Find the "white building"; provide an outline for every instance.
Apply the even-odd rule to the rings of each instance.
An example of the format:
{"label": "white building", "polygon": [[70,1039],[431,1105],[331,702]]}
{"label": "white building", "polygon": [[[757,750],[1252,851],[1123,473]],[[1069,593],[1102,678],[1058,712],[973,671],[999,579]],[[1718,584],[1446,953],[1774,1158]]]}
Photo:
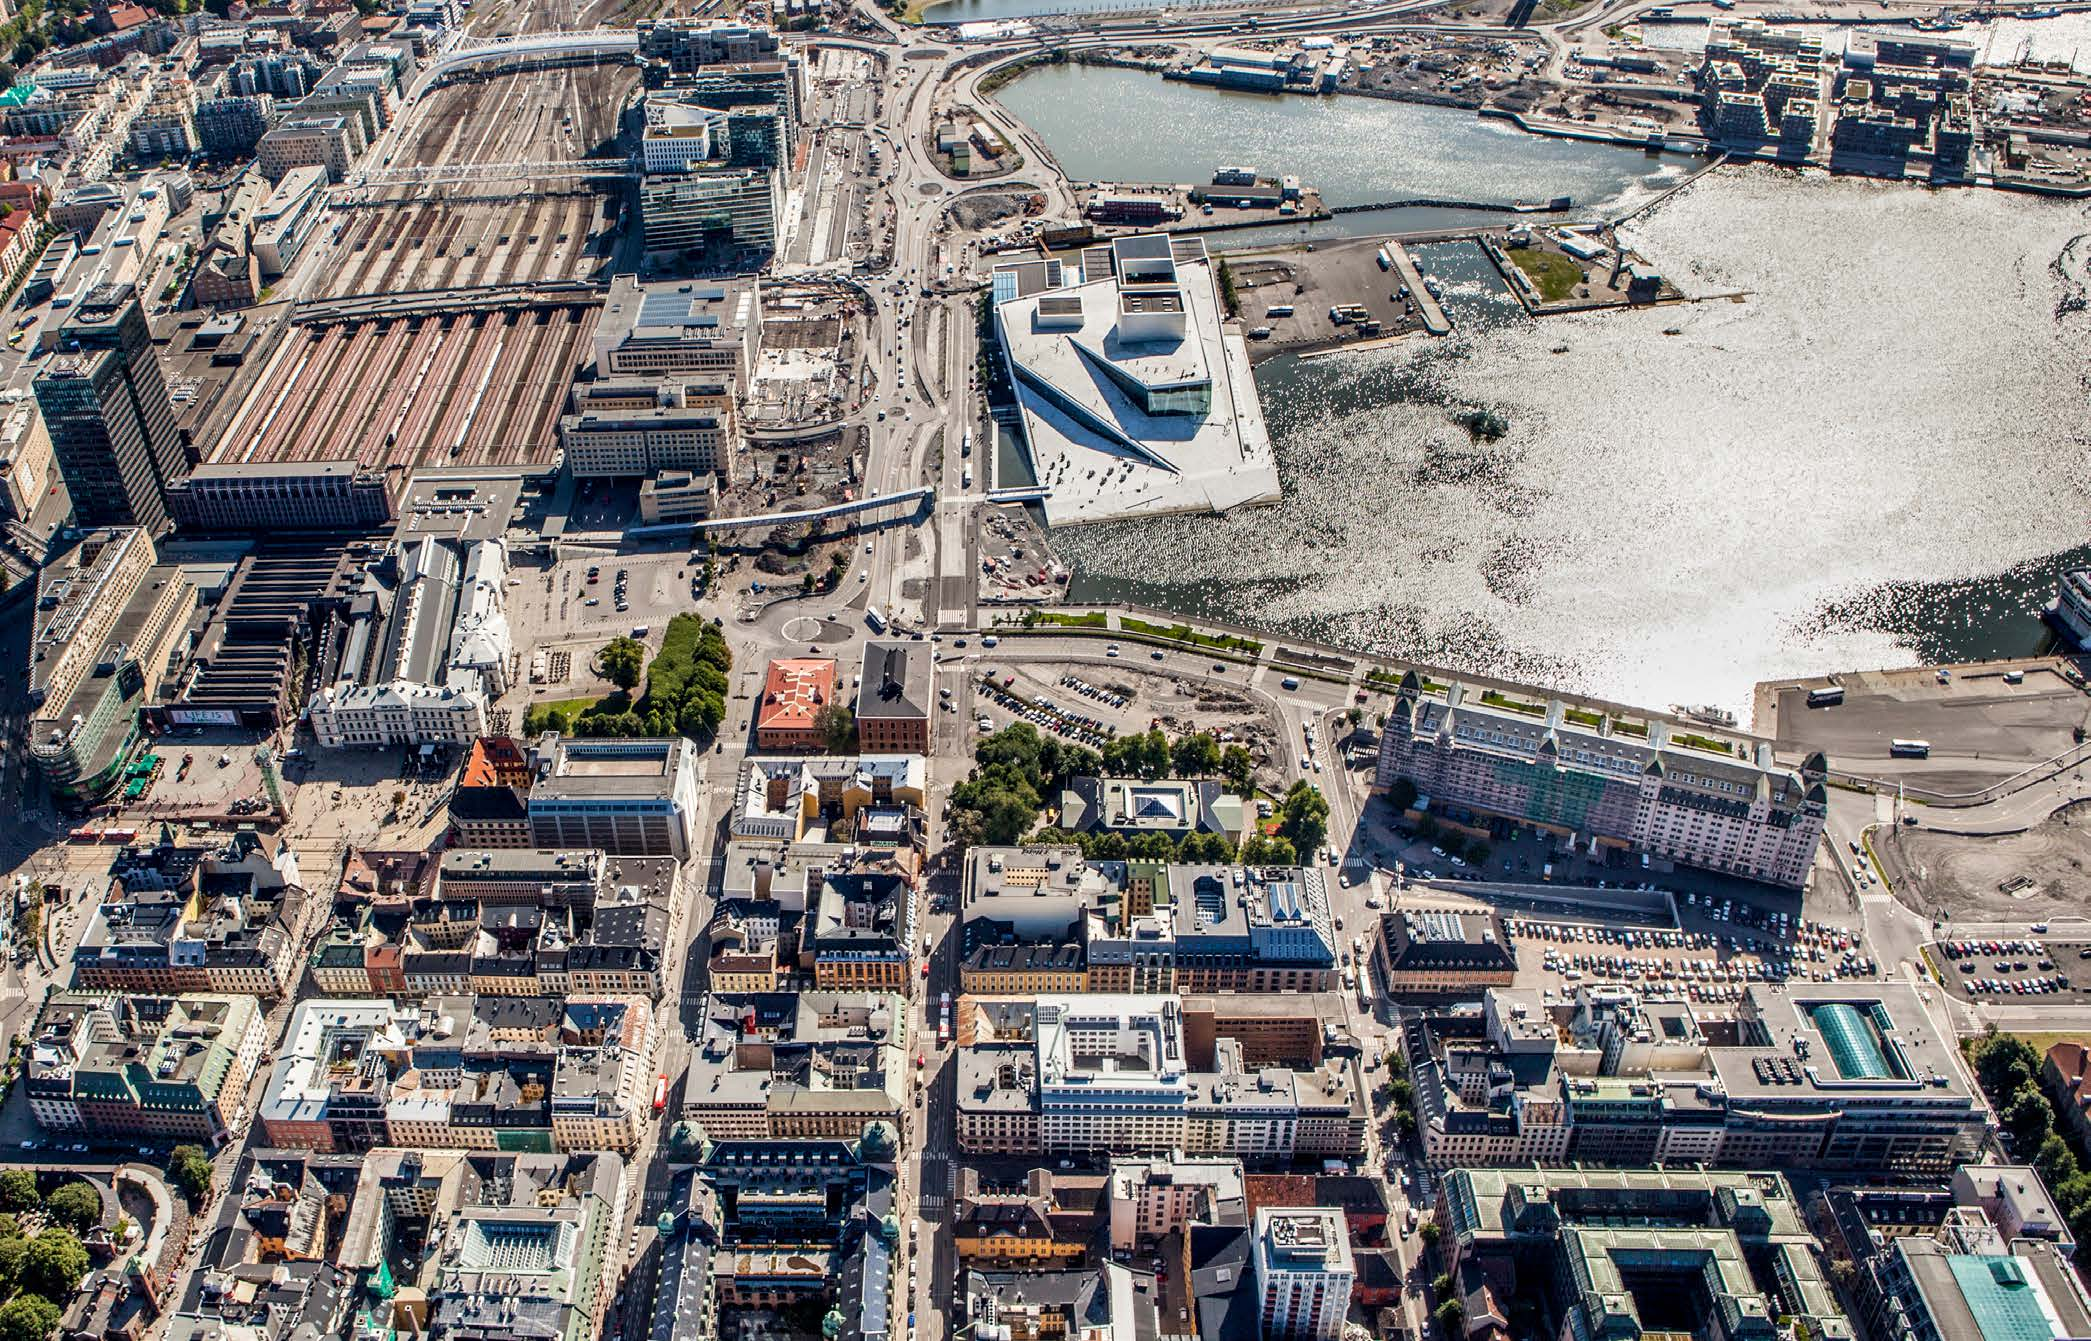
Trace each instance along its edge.
{"label": "white building", "polygon": [[660,99],[649,99],[645,105],[645,122],[641,142],[641,168],[645,174],[684,173],[725,156],[726,114],[711,109]]}
{"label": "white building", "polygon": [[1262,1341],[1333,1341],[1342,1335],[1356,1273],[1342,1211],[1331,1208],[1264,1208],[1256,1211],[1251,1249],[1253,1278],[1260,1307]]}
{"label": "white building", "polygon": [[1023,436],[1037,479],[1047,491],[1043,506],[1052,525],[1184,511],[1219,511],[1280,496],[1273,454],[1240,329],[1225,321],[1211,264],[1200,241],[1145,233],[1085,249],[1073,274],[1062,260],[1025,261],[996,267],[992,291],[998,339],[1021,413]]}
{"label": "white building", "polygon": [[498,539],[468,541],[422,536],[405,541],[395,557],[397,585],[367,590],[352,608],[342,640],[343,650],[334,680],[314,694],[309,715],[318,744],[328,747],[376,747],[431,744],[465,747],[487,732],[487,703],[506,690],[512,643],[505,612],[506,546]]}
{"label": "white building", "polygon": [[291,168],[277,184],[276,188],[255,217],[251,248],[264,276],[272,279],[286,272],[309,240],[323,225],[326,201],[327,169],[316,164]]}

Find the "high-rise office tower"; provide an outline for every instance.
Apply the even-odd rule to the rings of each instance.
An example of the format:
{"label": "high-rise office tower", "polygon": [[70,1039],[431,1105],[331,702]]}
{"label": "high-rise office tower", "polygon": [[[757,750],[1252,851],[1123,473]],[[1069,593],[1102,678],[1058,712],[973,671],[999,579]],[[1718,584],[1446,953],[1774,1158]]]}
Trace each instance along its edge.
{"label": "high-rise office tower", "polygon": [[186,476],[189,466],[143,309],[132,284],[101,285],[81,297],[59,328],[56,351],[35,383],[35,393],[80,526],[135,525],[158,531],[168,524],[165,489]]}

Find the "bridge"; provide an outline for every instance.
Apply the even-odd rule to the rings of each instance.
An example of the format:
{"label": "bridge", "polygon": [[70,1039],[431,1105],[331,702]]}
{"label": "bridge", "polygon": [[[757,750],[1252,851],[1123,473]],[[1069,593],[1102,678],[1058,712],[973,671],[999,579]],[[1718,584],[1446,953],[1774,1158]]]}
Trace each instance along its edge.
{"label": "bridge", "polygon": [[337,204],[363,203],[356,197],[359,191],[398,188],[414,188],[423,190],[494,183],[534,183],[555,178],[587,178],[628,175],[635,170],[631,161],[625,158],[598,158],[573,160],[453,163],[373,169],[355,173],[333,192]]}
{"label": "bridge", "polygon": [[547,31],[490,39],[459,37],[430,59],[417,74],[408,99],[415,98],[449,76],[472,68],[497,68],[504,65],[526,65],[572,59],[631,58],[638,54],[638,34],[633,28],[600,28],[583,31]]}
{"label": "bridge", "polygon": [[890,511],[891,516],[871,520],[893,520],[919,510],[924,503],[935,499],[935,488],[924,486],[827,506],[768,514],[627,527],[624,534],[630,537],[690,533],[709,534],[751,528],[769,528],[796,523]]}

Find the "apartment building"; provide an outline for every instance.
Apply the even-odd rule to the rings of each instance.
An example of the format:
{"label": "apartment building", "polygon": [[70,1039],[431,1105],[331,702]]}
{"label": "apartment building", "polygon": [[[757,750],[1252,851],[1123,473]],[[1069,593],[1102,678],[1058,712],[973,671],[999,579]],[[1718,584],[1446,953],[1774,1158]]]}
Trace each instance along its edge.
{"label": "apartment building", "polygon": [[1343,1332],[1356,1272],[1341,1212],[1324,1208],[1259,1209],[1254,1217],[1251,1262],[1264,1341],[1335,1341]]}
{"label": "apartment building", "polygon": [[1588,847],[1644,852],[1692,866],[1793,889],[1806,883],[1827,814],[1824,761],[1816,754],[1797,772],[1775,764],[1768,740],[1727,744],[1653,720],[1625,724],[1605,714],[1588,726],[1586,713],[1556,700],[1523,711],[1500,695],[1472,694],[1459,683],[1427,696],[1413,671],[1404,679],[1382,732],[1376,784],[1383,788],[1404,777],[1432,800],[1434,813],[1534,827]]}
{"label": "apartment building", "polygon": [[44,1129],[197,1140],[215,1149],[234,1133],[248,1084],[266,1044],[265,1014],[252,997],[196,994],[174,997],[143,995],[112,996],[61,992],[46,998],[32,1031],[23,1080],[33,1116]]}
{"label": "apartment building", "polygon": [[1338,950],[1324,874],[1315,867],[1259,868],[1138,861],[1086,861],[1075,848],[1028,849],[975,847],[968,856],[961,951],[961,981],[966,991],[983,994],[1030,991],[1296,993],[1324,992],[1334,986]]}
{"label": "apartment building", "polygon": [[735,993],[715,989],[693,1050],[681,1114],[715,1139],[764,1140],[858,1139],[871,1124],[882,1123],[896,1132],[904,1124],[910,1101],[906,999],[886,991],[838,991]]}
{"label": "apartment building", "polygon": [[294,985],[301,961],[293,957],[312,913],[313,900],[300,885],[296,860],[288,846],[243,830],[219,846],[195,847],[174,843],[130,850],[115,864],[106,896],[98,903],[71,955],[75,989],[156,994],[206,992],[280,997]]}
{"label": "apartment building", "polygon": [[352,114],[295,115],[262,135],[256,145],[256,164],[271,183],[279,182],[295,167],[316,165],[325,169],[329,182],[340,183],[352,170],[355,161],[368,145],[359,119]]}
{"label": "apartment building", "polygon": [[1223,1040],[1216,1046],[1213,1070],[1194,1070],[1186,1050],[1182,1003],[1173,996],[1092,994],[1087,996],[961,1001],[957,1131],[961,1147],[974,1152],[1015,1153],[1098,1150],[1127,1154],[1172,1151],[1286,1161],[1297,1155],[1353,1156],[1363,1149],[1365,1108],[1354,1062],[1333,1060],[1311,1070],[1247,1066],[1235,1041]]}

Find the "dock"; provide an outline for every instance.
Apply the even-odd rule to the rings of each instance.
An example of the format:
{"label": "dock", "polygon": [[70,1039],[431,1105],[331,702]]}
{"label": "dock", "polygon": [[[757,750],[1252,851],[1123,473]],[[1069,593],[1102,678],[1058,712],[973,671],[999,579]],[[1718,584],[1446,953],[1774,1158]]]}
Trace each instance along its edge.
{"label": "dock", "polygon": [[1436,297],[1428,289],[1422,274],[1402,243],[1391,240],[1383,245],[1415,303],[1425,331],[1434,336],[1442,336],[1451,333],[1451,325]]}

